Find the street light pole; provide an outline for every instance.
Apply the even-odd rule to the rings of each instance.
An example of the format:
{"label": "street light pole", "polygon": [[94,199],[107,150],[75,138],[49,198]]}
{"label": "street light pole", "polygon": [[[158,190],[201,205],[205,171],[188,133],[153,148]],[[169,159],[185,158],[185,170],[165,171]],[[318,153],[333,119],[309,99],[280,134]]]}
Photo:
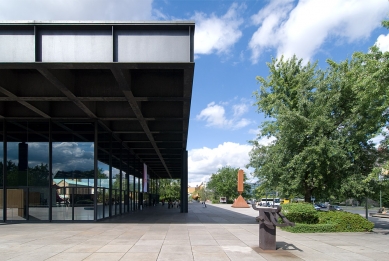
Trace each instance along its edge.
{"label": "street light pole", "polygon": [[382,197],[381,184],[380,185],[380,208],[382,208]]}
{"label": "street light pole", "polygon": [[380,210],[382,207],[382,177],[383,179],[382,174],[382,169],[381,172],[379,175],[379,181],[380,185],[379,183],[380,189]]}

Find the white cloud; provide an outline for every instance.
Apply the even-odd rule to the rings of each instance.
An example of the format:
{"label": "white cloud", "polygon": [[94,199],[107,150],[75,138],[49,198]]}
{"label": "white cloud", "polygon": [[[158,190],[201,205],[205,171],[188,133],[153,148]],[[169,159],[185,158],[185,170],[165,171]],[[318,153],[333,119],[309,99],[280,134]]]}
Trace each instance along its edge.
{"label": "white cloud", "polygon": [[229,106],[225,103],[217,104],[214,102],[212,102],[207,105],[207,107],[200,112],[196,117],[197,120],[202,120],[206,121],[206,126],[219,128],[230,129],[234,130],[239,129],[251,124],[251,120],[242,117],[242,115],[248,112],[248,107],[246,103],[236,104],[232,106],[232,114],[229,119],[226,115],[226,111],[224,106]]}
{"label": "white cloud", "polygon": [[255,138],[258,137],[256,136],[260,134],[260,129],[249,129],[248,133],[251,134],[255,135],[254,139]]}
{"label": "white cloud", "polygon": [[376,43],[374,44],[378,46],[380,50],[384,52],[389,51],[389,34],[385,35],[380,35],[377,39]]}
{"label": "white cloud", "polygon": [[350,42],[368,37],[372,30],[380,26],[380,22],[387,16],[388,2],[380,0],[373,0],[369,1],[361,0],[336,0],[328,1],[306,0],[300,0],[295,5],[293,0],[274,0],[252,17],[253,24],[259,27],[250,40],[249,47],[252,51],[252,62],[257,63],[262,52],[268,49],[276,49],[278,57],[282,55],[289,57],[295,54],[300,58],[308,60],[315,54],[329,37],[340,37]]}
{"label": "white cloud", "polygon": [[378,148],[380,144],[380,142],[384,140],[387,135],[389,134],[389,130],[387,128],[383,128],[382,131],[383,132],[379,134],[373,138],[369,140],[370,142],[374,143],[376,148]]}
{"label": "white cloud", "polygon": [[233,105],[233,109],[234,113],[233,112],[234,117],[239,117],[247,112],[248,112],[248,106],[245,104],[236,104],[238,105]]}
{"label": "white cloud", "polygon": [[90,142],[53,142],[53,173],[55,174],[59,171],[65,171],[78,170],[82,171],[89,170],[93,169],[93,162],[94,158],[93,153],[93,149],[90,145]]}
{"label": "white cloud", "polygon": [[242,34],[241,30],[238,28],[243,24],[243,19],[241,19],[239,13],[246,6],[233,3],[225,15],[219,17],[214,14],[208,16],[203,13],[196,13],[192,18],[196,23],[194,46],[194,50],[195,54],[205,54],[218,53],[216,54],[228,53],[231,47],[241,38]]}
{"label": "white cloud", "polygon": [[273,136],[269,137],[270,138],[266,137],[262,137],[258,142],[260,145],[267,146],[271,144],[272,142],[276,140],[277,139]]}
{"label": "white cloud", "polygon": [[[264,136],[258,140],[259,145],[267,146],[271,144],[272,142],[276,140],[277,139],[273,136],[270,137]],[[257,129],[251,129],[247,132],[250,134],[252,134],[254,135],[253,140],[256,140],[261,133],[260,129],[259,128]]]}
{"label": "white cloud", "polygon": [[10,1],[6,0],[0,0],[0,20],[150,20],[152,17],[152,6],[153,0],[144,0],[140,1],[136,0],[59,0],[14,0]]}
{"label": "white cloud", "polygon": [[204,181],[208,180],[212,173],[216,173],[219,168],[226,166],[230,166],[236,168],[241,168],[246,171],[245,166],[249,161],[249,152],[253,147],[249,145],[242,145],[237,143],[229,142],[224,142],[224,143],[215,148],[209,148],[205,147],[198,149],[193,149],[188,152],[188,179],[191,184],[199,184]]}

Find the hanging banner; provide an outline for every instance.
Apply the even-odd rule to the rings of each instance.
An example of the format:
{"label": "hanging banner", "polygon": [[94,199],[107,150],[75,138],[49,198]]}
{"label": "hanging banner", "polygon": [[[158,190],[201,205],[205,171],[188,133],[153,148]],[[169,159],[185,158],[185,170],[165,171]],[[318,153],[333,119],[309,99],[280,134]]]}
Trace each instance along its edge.
{"label": "hanging banner", "polygon": [[147,170],[147,166],[148,165],[144,164],[143,175],[143,192],[148,192],[147,189],[147,181],[148,177]]}

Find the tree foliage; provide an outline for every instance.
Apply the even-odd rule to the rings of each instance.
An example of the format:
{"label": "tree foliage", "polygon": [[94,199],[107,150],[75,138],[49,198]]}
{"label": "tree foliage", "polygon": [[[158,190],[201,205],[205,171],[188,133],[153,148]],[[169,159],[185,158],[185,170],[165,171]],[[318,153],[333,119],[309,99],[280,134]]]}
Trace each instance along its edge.
{"label": "tree foliage", "polygon": [[163,179],[159,180],[159,190],[158,188],[159,194],[161,199],[170,199],[174,200],[176,199],[180,199],[180,180],[172,179]]}
{"label": "tree foliage", "polygon": [[[376,47],[372,47],[369,53],[355,53],[351,59],[337,63],[328,59],[328,68],[324,70],[317,69],[317,64],[305,63],[294,56],[290,59],[274,59],[268,65],[270,72],[268,78],[256,77],[261,86],[254,94],[258,111],[263,113],[270,119],[261,126],[261,133],[256,140],[251,141],[253,148],[250,154],[250,166],[255,168],[255,174],[262,179],[267,187],[278,187],[286,194],[303,194],[306,201],[310,201],[311,196],[326,197],[332,194],[341,194],[349,196],[358,196],[365,195],[375,187],[371,174],[379,159],[380,155],[371,140],[388,122],[388,105],[389,53],[383,53]],[[260,146],[259,139],[265,136],[273,136],[277,139],[269,146]]]}
{"label": "tree foliage", "polygon": [[[229,166],[221,167],[217,172],[212,174],[208,183],[207,184],[207,189],[211,190],[213,194],[215,200],[217,200],[221,197],[226,197],[230,201],[236,198],[239,194],[237,190],[237,180],[239,168],[233,168]],[[248,188],[247,184],[244,184],[244,191],[242,194],[244,198],[246,196],[245,192],[247,192],[249,188]],[[244,174],[244,181],[248,180],[247,179],[246,174]]]}
{"label": "tree foliage", "polygon": [[[12,160],[8,161],[6,165],[7,171],[7,186],[49,186],[49,175],[48,164],[41,163],[33,167],[28,167],[28,169],[24,171],[20,171],[18,167]],[[3,170],[3,164],[4,163],[0,162],[0,169]],[[3,180],[3,172],[1,171],[0,179]]]}

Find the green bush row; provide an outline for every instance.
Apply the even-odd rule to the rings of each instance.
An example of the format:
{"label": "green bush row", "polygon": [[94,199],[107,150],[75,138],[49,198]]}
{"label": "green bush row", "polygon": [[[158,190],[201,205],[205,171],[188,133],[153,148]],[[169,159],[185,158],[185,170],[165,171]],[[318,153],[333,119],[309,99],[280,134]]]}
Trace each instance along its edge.
{"label": "green bush row", "polygon": [[290,203],[282,206],[282,212],[286,217],[289,220],[297,224],[293,227],[282,227],[283,230],[295,233],[308,233],[331,232],[363,232],[372,231],[374,224],[361,216],[360,215],[341,211],[316,211],[310,203]]}
{"label": "green bush row", "polygon": [[306,203],[288,203],[290,204],[286,204],[282,205],[282,212],[289,221],[297,223],[308,224],[317,224],[319,221],[318,211],[315,210],[312,204]]}
{"label": "green bush row", "polygon": [[338,232],[360,232],[371,231],[374,227],[374,223],[367,220],[358,214],[340,211],[331,211],[327,212],[319,212],[319,224],[337,224]]}
{"label": "green bush row", "polygon": [[337,229],[337,225],[335,224],[301,224],[297,223],[294,227],[289,227],[291,226],[286,227],[282,227],[283,230],[286,231],[294,233],[321,233],[334,232],[338,232]]}

